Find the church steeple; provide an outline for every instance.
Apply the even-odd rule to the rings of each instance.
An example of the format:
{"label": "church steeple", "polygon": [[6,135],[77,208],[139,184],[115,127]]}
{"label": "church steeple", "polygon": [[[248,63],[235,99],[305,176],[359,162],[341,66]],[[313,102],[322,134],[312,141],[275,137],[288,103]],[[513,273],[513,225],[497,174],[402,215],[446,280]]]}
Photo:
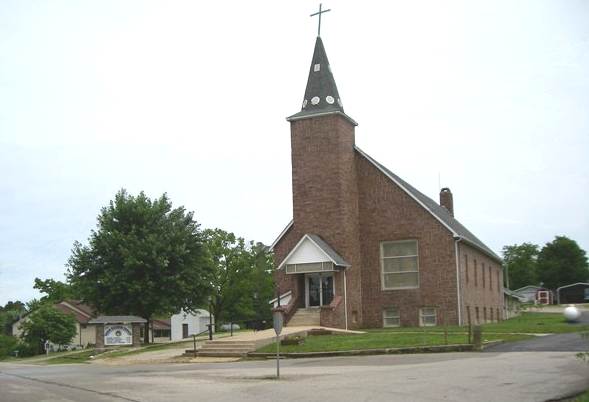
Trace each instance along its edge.
{"label": "church steeple", "polygon": [[355,125],[358,125],[349,116],[345,115],[342,102],[340,98],[321,37],[317,36],[313,56],[301,111],[287,118],[288,121],[292,121],[321,115],[332,114],[342,114]]}

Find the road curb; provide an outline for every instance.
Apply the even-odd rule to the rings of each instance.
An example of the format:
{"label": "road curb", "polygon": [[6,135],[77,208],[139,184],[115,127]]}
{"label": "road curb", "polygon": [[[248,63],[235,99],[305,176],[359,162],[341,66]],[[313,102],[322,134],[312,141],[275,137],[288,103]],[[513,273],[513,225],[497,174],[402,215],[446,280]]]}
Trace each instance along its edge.
{"label": "road curb", "polygon": [[[407,354],[430,353],[460,352],[471,351],[475,350],[473,344],[457,344],[453,345],[426,346],[418,347],[396,348],[369,349],[357,350],[339,351],[309,352],[281,353],[281,357],[292,358],[332,357],[345,356],[361,356],[370,355],[393,354]],[[246,355],[253,358],[264,358],[275,357],[276,353],[269,353],[251,352]]]}

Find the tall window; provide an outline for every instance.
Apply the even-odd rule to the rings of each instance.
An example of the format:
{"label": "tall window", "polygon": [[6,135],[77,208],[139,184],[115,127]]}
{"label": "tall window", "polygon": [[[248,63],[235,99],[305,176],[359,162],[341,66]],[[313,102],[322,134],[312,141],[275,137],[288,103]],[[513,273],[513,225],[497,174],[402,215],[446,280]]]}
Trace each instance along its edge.
{"label": "tall window", "polygon": [[437,325],[437,313],[436,308],[431,307],[427,307],[425,308],[421,308],[420,311],[420,326],[433,326]]}
{"label": "tall window", "polygon": [[485,286],[485,277],[486,279],[485,272],[485,265],[483,262],[481,266],[482,280],[482,287],[484,290]]}
{"label": "tall window", "polygon": [[396,327],[400,326],[400,316],[399,309],[395,307],[388,307],[383,310],[383,326],[386,327]]}
{"label": "tall window", "polygon": [[382,286],[384,290],[394,289],[413,288],[419,287],[418,266],[418,246],[416,240],[407,240],[405,241],[385,242],[381,243]]}
{"label": "tall window", "polygon": [[466,254],[464,254],[465,270],[466,282],[468,285],[469,281],[469,277],[468,260],[468,255]]}
{"label": "tall window", "polygon": [[493,289],[492,282],[492,275],[491,266],[488,266],[489,283],[489,289],[491,290]]}
{"label": "tall window", "polygon": [[478,260],[474,259],[474,281],[475,287],[478,286],[478,268],[477,261]]}

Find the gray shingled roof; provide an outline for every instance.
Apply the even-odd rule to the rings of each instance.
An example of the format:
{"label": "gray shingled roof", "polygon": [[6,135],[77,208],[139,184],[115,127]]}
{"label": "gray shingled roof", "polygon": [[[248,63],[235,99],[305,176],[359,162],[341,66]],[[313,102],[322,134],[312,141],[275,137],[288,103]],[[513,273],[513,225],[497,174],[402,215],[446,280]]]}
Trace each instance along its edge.
{"label": "gray shingled roof", "polygon": [[136,316],[127,315],[129,316],[100,316],[87,322],[90,324],[105,324],[126,323],[146,323],[147,321],[143,318]]}
{"label": "gray shingled roof", "polygon": [[345,115],[343,107],[322,41],[320,37],[317,37],[316,41],[311,65],[301,111],[287,118],[287,120],[295,120],[323,114],[340,113],[356,124],[352,119]]}
{"label": "gray shingled roof", "polygon": [[317,245],[317,246],[321,248],[323,252],[327,254],[337,267],[338,266],[347,267],[352,265],[347,262],[328,244],[319,236],[315,234],[307,234]]}
{"label": "gray shingled roof", "polygon": [[355,145],[355,149],[358,153],[375,166],[396,183],[411,196],[416,199],[433,215],[437,218],[458,237],[469,243],[479,249],[492,258],[502,261],[495,253],[456,219],[443,207],[433,200],[419,191],[361,150]]}

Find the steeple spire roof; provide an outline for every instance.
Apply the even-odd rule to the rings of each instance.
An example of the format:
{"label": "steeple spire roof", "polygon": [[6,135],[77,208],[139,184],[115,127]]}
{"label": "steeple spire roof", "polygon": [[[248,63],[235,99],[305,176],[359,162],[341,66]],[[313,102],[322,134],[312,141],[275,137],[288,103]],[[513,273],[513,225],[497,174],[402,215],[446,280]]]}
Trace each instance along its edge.
{"label": "steeple spire roof", "polygon": [[331,69],[321,37],[317,36],[313,56],[301,111],[287,118],[288,121],[298,120],[314,116],[335,113],[342,114],[347,118],[355,125],[358,125],[349,116],[345,115],[343,107]]}

